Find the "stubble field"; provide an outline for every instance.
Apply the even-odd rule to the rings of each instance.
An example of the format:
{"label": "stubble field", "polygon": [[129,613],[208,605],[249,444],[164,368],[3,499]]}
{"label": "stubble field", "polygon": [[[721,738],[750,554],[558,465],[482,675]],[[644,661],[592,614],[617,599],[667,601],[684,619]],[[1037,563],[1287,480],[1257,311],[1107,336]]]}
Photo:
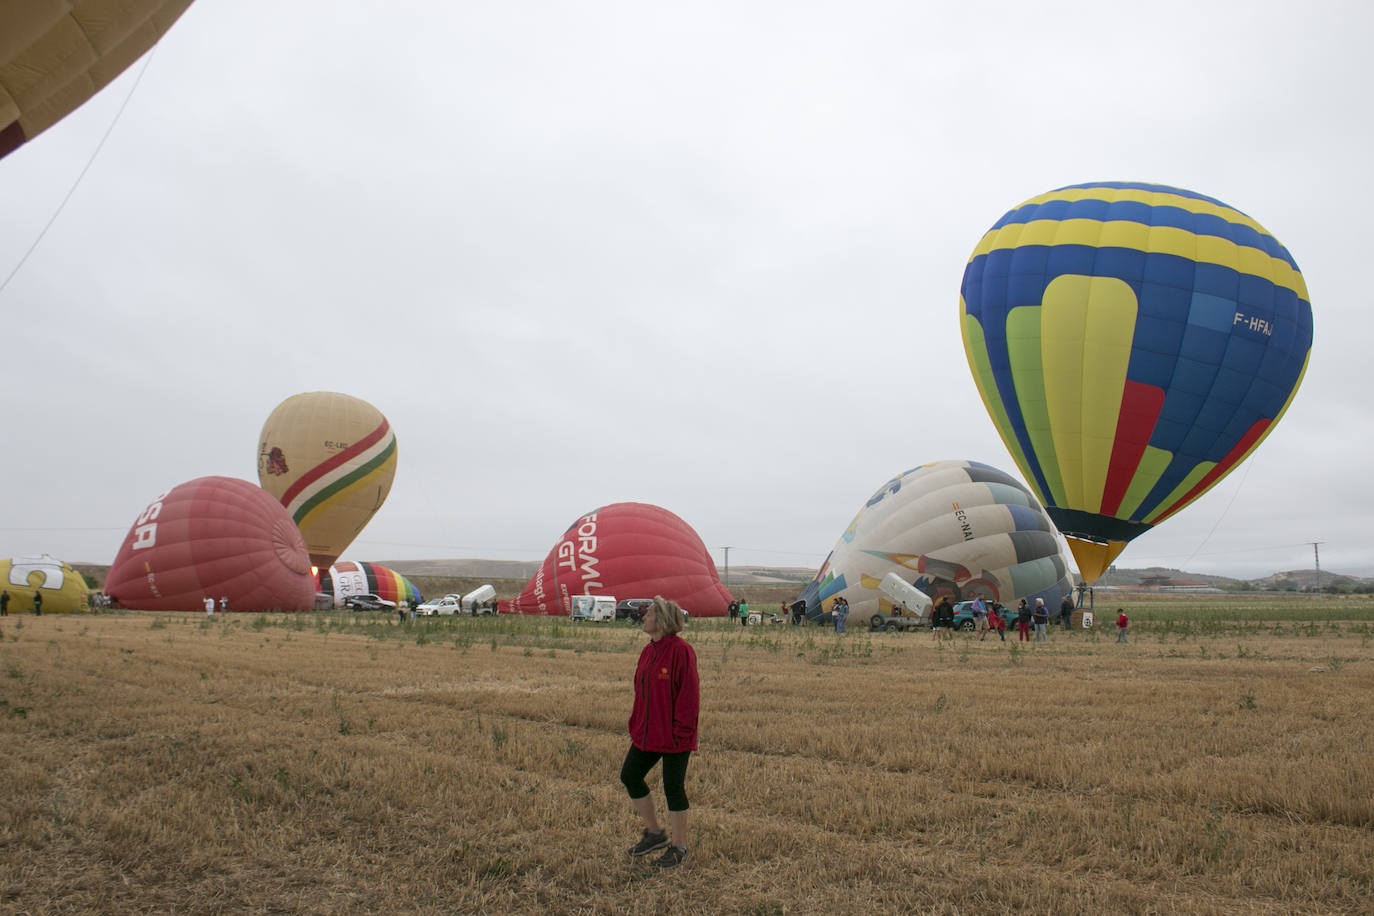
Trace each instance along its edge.
{"label": "stubble field", "polygon": [[624,855],[639,830],[618,780],[635,658],[645,639],[635,628],[536,618],[444,619],[403,624],[364,615],[189,615],[144,613],[0,618],[0,759],[6,784],[0,809],[0,911],[15,913],[285,913],[652,912],[835,913],[1369,913],[1374,895],[1374,608],[1366,601],[1292,603],[1267,609],[1197,600],[1140,607],[1129,646],[1115,645],[1114,628],[1052,633],[1047,645],[931,639],[928,633],[845,634],[698,620],[684,634],[696,647],[702,683],[701,747],[688,770],[692,839],[687,866],[661,874]]}

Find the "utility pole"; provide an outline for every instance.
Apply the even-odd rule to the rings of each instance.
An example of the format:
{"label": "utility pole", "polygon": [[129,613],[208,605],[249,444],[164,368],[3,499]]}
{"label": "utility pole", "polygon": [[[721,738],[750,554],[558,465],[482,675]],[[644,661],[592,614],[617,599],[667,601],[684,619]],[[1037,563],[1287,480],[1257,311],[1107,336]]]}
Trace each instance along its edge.
{"label": "utility pole", "polygon": [[729,590],[729,552],[731,548],[728,545],[722,548],[724,552],[724,584],[727,590]]}
{"label": "utility pole", "polygon": [[1316,578],[1316,588],[1319,592],[1321,588],[1321,575],[1318,546],[1325,542],[1309,542],[1313,546],[1314,552],[1314,562]]}

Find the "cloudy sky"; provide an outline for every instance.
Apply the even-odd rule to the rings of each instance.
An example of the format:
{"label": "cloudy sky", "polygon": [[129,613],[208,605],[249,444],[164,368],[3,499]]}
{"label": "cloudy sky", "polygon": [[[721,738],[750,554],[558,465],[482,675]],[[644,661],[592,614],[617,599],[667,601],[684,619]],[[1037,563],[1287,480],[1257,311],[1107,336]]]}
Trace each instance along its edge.
{"label": "cloudy sky", "polygon": [[1374,576],[1374,486],[1370,486],[1369,257],[1357,251],[1371,203],[1369,94],[1374,5],[1351,2],[1159,2],[1117,13],[1102,3],[620,2],[473,4],[197,0],[154,52],[75,114],[0,162],[0,273],[6,379],[0,555],[48,552],[74,562],[110,563],[132,520],[154,494],[199,475],[256,478],[256,439],[271,409],[296,392],[337,389],[374,403],[396,428],[401,458],[391,497],[345,556],[361,560],[461,557],[540,559],[575,516],[611,501],[646,500],[681,514],[731,564],[818,565],[861,504],[889,477],[928,460],[971,457],[1016,472],[974,389],[958,333],[958,288],[970,250],[1000,214],[1030,196],[1071,183],[1114,179],[1162,182],[1210,194],[1258,218],[1295,256],[1312,294],[1316,336],[1307,377],[1288,414],[1249,461],[1187,510],[1133,542],[1119,563],[1246,576],[1311,566],[1317,541],[1323,569]]}

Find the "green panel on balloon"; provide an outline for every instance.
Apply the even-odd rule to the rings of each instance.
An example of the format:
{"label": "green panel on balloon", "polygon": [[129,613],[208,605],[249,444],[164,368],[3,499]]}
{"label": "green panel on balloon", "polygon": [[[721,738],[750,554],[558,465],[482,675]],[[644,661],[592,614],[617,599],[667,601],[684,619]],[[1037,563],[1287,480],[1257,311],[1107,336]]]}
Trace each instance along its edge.
{"label": "green panel on balloon", "polygon": [[1065,501],[1065,490],[1055,458],[1055,446],[1047,407],[1042,363],[1041,334],[1041,309],[1037,307],[1022,307],[1011,310],[1006,319],[1007,345],[1017,400],[1033,450],[1041,466],[1048,489],[1049,503],[1059,504]]}

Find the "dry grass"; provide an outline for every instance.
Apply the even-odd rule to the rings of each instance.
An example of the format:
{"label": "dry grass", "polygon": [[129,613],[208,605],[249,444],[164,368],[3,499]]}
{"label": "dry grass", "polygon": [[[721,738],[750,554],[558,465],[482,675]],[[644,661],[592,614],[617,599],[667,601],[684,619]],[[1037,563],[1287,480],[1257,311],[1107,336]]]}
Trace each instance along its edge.
{"label": "dry grass", "polygon": [[689,771],[693,840],[688,867],[658,875],[623,854],[639,832],[617,779],[630,697],[629,675],[644,637],[626,626],[590,628],[547,619],[443,619],[404,626],[361,617],[138,614],[0,619],[0,757],[6,782],[0,813],[0,911],[19,913],[257,913],[650,912],[841,913],[1369,913],[1374,855],[1373,633],[1365,608],[1351,620],[1288,625],[1216,624],[1210,634],[1145,623],[1124,648],[1108,632],[1055,634],[1046,646],[932,641],[925,634],[833,634],[698,621],[687,634],[697,647],[703,685],[702,746]]}

